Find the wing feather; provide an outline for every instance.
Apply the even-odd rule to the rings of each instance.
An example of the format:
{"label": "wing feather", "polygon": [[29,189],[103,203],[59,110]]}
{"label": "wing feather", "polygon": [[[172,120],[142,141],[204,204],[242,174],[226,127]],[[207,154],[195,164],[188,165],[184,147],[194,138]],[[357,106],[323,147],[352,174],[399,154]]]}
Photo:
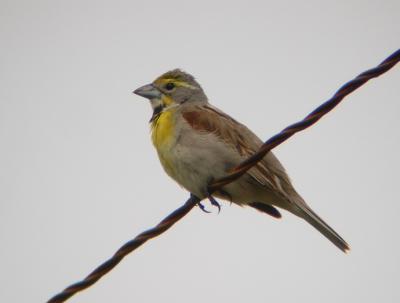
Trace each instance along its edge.
{"label": "wing feather", "polygon": [[[192,128],[200,132],[207,133],[212,133],[219,139],[238,152],[244,159],[250,156],[256,152],[262,144],[262,141],[250,130],[245,126],[223,112],[209,104],[205,105],[192,107],[181,114]],[[268,187],[284,195],[286,184],[291,186],[289,179],[283,167],[275,156],[270,152],[256,165],[248,171],[248,174],[261,185]]]}

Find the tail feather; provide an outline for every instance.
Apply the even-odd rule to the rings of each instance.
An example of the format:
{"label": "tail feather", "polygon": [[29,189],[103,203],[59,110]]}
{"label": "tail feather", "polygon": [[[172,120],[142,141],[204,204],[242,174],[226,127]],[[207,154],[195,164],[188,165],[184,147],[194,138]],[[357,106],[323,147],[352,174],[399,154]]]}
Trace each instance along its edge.
{"label": "tail feather", "polygon": [[302,214],[301,217],[305,219],[309,223],[320,232],[336,246],[345,253],[350,250],[349,246],[343,238],[336,232],[310,208],[306,205],[298,205]]}

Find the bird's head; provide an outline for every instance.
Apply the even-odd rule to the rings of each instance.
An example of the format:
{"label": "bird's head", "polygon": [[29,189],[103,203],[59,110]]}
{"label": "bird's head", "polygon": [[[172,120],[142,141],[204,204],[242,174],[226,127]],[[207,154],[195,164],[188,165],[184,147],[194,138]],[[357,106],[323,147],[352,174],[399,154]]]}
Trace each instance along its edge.
{"label": "bird's head", "polygon": [[202,104],[207,103],[207,99],[202,88],[192,75],[186,73],[179,69],[175,69],[167,72],[159,77],[150,84],[145,85],[135,90],[134,93],[150,100],[154,112],[152,116],[156,115],[166,108],[173,106],[178,106],[187,103],[197,103]]}

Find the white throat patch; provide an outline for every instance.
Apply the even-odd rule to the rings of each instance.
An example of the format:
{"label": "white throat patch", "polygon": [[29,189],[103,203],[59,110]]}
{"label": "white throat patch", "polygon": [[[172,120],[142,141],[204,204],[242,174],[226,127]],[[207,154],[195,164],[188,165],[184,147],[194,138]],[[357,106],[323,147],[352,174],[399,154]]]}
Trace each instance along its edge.
{"label": "white throat patch", "polygon": [[156,99],[151,99],[150,102],[153,110],[161,106],[163,106],[162,100],[158,98]]}

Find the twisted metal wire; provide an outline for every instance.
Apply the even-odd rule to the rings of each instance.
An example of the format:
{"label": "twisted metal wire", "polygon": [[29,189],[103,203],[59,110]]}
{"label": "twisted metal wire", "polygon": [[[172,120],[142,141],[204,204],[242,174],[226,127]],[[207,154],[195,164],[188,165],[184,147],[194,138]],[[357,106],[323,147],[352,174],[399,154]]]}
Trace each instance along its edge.
{"label": "twisted metal wire", "polygon": [[400,61],[400,48],[376,67],[368,70],[362,73],[352,80],[343,85],[332,97],[313,111],[302,120],[287,127],[264,143],[258,151],[233,169],[228,175],[212,183],[209,187],[210,192],[213,192],[221,187],[230,183],[244,174],[248,170],[262,159],[268,152],[288,139],[296,133],[301,131],[311,126],[334,108],[348,95],[371,79],[379,76],[386,72]]}
{"label": "twisted metal wire", "polygon": [[[335,93],[333,97],[321,105],[302,120],[287,127],[279,133],[272,137],[262,145],[258,152],[257,152],[233,169],[231,173],[224,177],[212,183],[209,187],[211,193],[232,182],[244,174],[249,169],[256,164],[271,150],[288,139],[296,133],[301,131],[311,126],[340,103],[344,97],[348,95],[371,79],[379,76],[386,72],[400,61],[400,48],[376,67],[362,73],[354,79],[346,83]],[[147,241],[163,233],[187,214],[201,200],[193,195],[183,205],[177,209],[160,222],[158,225],[140,234],[130,241],[125,244],[109,259],[98,267],[84,279],[66,288],[65,290],[51,298],[47,303],[59,303],[64,302],[77,293],[91,286],[115,267],[125,257]]]}
{"label": "twisted metal wire", "polygon": [[64,302],[77,293],[93,285],[122,261],[122,259],[147,241],[163,233],[171,227],[188,213],[200,200],[192,194],[189,199],[180,207],[166,217],[156,226],[143,232],[119,248],[117,252],[109,259],[103,263],[94,270],[84,279],[68,287],[60,293],[51,298],[47,303],[59,303]]}

